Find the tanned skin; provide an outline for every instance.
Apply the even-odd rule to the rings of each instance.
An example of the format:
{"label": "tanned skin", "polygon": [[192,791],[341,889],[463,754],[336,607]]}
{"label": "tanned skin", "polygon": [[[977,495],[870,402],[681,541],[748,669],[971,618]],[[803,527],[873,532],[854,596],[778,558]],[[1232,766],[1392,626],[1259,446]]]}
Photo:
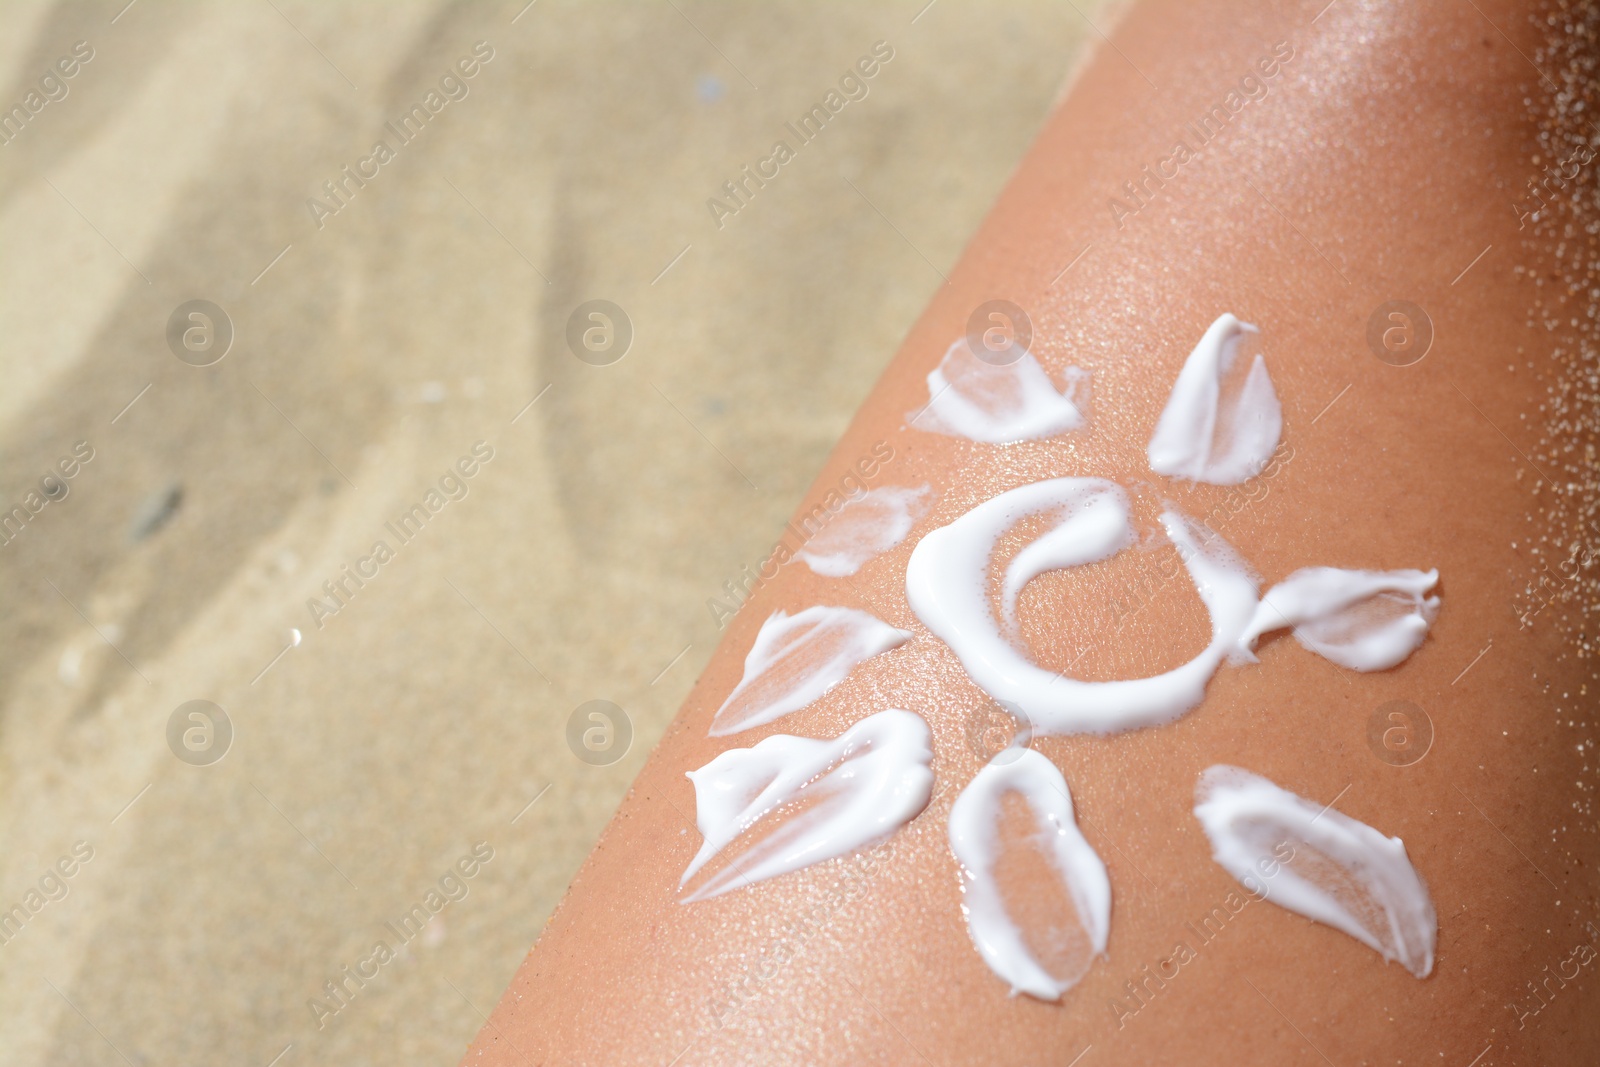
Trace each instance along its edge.
{"label": "tanned skin", "polygon": [[[812,510],[883,441],[893,451],[872,484],[933,487],[934,506],[903,544],[841,581],[790,562],[747,603],[463,1062],[467,1064],[1064,1064],[1316,1064],[1590,1064],[1600,1041],[1594,956],[1597,854],[1585,716],[1570,711],[1590,674],[1557,603],[1527,619],[1530,534],[1540,532],[1528,458],[1546,385],[1527,363],[1551,343],[1528,319],[1533,290],[1514,270],[1539,258],[1512,205],[1538,168],[1527,98],[1546,92],[1530,60],[1541,42],[1527,6],[1490,0],[1414,4],[1241,0],[1145,0],[1131,9],[1060,104],[982,228],[862,408],[796,515]],[[979,768],[993,705],[906,604],[904,568],[917,539],[1007,488],[1064,475],[1109,477],[1130,489],[1145,527],[1163,500],[1210,522],[1271,584],[1302,566],[1439,569],[1443,608],[1425,645],[1396,669],[1364,675],[1330,664],[1281,634],[1262,643],[1259,665],[1221,668],[1199,707],[1170,725],[1118,734],[1033,739],[1069,781],[1082,829],[1108,867],[1114,896],[1109,951],[1058,1004],[1013,995],[973,950],[945,825],[951,802]],[[689,770],[776,732],[828,738],[887,706],[918,712],[933,731],[934,799],[883,846],[685,906],[678,879],[701,843]],[[1216,863],[1192,812],[1196,776],[1213,763],[1237,764],[1402,839],[1438,910],[1437,963],[1421,980],[1344,934],[1264,902],[1231,909],[1240,887]],[[1091,567],[1041,576],[1022,597],[1026,636],[1039,662],[1088,680],[1143,676],[1176,667],[1205,645],[1207,618],[1188,578],[1143,587],[1141,560],[1160,560],[1160,545]],[[1152,475],[1144,450],[1180,366],[1208,324],[1225,311],[1255,324],[1285,414],[1284,450],[1256,487],[1197,486]],[[983,446],[908,425],[929,396],[925,378],[984,301],[1008,299],[1029,313],[1035,356],[1058,380],[1069,363],[1093,373],[1089,427],[1052,440]],[[817,604],[856,606],[916,635],[906,646],[864,664],[817,704],[772,724],[722,739],[707,732],[765,618]],[[1424,308],[1434,335],[1426,357],[1407,367],[1380,361],[1367,341],[1374,310],[1398,299]],[[1406,700],[1432,723],[1425,756],[1403,750],[1427,732],[1414,715],[1384,760],[1375,711]],[[1220,905],[1227,920],[1207,939],[1192,932]],[[1181,940],[1194,958],[1171,962]]]}

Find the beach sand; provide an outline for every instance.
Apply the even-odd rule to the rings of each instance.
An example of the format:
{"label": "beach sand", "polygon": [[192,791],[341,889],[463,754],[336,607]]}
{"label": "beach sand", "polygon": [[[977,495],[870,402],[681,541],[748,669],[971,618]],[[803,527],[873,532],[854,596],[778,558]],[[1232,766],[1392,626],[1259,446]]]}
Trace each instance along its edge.
{"label": "beach sand", "polygon": [[[0,17],[0,107],[22,102],[79,40],[93,52],[0,151],[0,508],[24,508],[0,553],[0,911],[21,908],[0,945],[0,1060],[9,1065],[452,1063],[477,1031],[720,636],[709,602],[762,559],[871,384],[1004,183],[1095,31],[1066,4],[708,5],[178,3],[9,3]],[[620,362],[590,366],[568,348],[568,316],[597,298],[624,309],[634,337]],[[633,741],[592,766],[568,748],[568,717],[594,698],[623,708]],[[167,340],[168,317],[188,300],[212,301],[232,324],[231,348],[178,359]],[[809,144],[787,131],[881,40],[893,54]],[[192,699],[223,707],[234,736],[217,762],[219,731],[176,758],[168,723]],[[706,203],[784,139],[794,156],[720,220]],[[77,447],[79,463],[37,510],[41,479]],[[416,103],[428,118],[405,144],[389,129]]]}

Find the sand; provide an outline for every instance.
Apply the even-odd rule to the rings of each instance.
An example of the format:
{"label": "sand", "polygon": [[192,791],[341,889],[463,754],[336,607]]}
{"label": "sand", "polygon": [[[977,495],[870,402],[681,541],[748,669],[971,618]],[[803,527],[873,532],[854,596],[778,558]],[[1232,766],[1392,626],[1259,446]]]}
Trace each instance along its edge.
{"label": "sand", "polygon": [[[452,1063],[478,1029],[720,636],[707,602],[766,552],[857,406],[983,215],[1094,32],[1069,5],[1047,4],[739,5],[164,3],[8,4],[0,20],[0,108],[22,103],[79,40],[93,53],[0,151],[0,507],[24,509],[0,554],[0,910],[21,908],[0,945],[0,1060],[7,1064]],[[606,366],[580,362],[566,342],[572,309],[601,298],[624,308],[634,336],[624,357]],[[624,709],[632,745],[582,762],[566,740],[573,710],[598,698]],[[231,347],[176,358],[166,334],[173,310],[194,299],[220,306],[233,332]],[[809,144],[786,131],[882,40],[893,54]],[[185,763],[168,744],[169,719],[192,699],[223,707],[234,736],[216,762],[220,732]],[[740,204],[719,191],[782,138],[794,155]],[[387,129],[416,103],[429,119],[406,144]]]}

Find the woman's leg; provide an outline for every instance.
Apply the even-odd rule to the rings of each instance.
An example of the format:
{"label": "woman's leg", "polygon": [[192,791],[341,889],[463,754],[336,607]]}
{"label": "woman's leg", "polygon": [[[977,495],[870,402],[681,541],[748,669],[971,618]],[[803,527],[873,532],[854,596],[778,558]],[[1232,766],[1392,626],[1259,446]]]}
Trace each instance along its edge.
{"label": "woman's leg", "polygon": [[[1598,603],[1589,555],[1600,549],[1594,447],[1594,166],[1587,158],[1595,16],[1535,23],[1527,6],[1490,0],[1426,5],[1149,0],[1134,7],[1052,118],[966,255],[917,325],[798,512],[787,551],[840,487],[929,487],[926,512],[903,542],[842,578],[790,561],[757,588],[464,1062],[719,1063],[1191,1063],[1584,1063],[1596,1048],[1596,834],[1589,613]],[[953,802],[983,766],[998,708],[907,601],[906,564],[922,537],[1008,489],[1065,475],[1111,479],[1130,493],[1136,522],[1151,531],[1164,504],[1207,523],[1273,585],[1301,567],[1438,568],[1441,610],[1425,642],[1396,668],[1363,674],[1278,636],[1262,640],[1258,664],[1220,667],[1197,708],[1168,724],[1103,735],[1034,736],[1033,744],[1069,782],[1079,828],[1110,871],[1109,949],[1056,1004],[1014,995],[973,948],[946,826]],[[932,731],[932,800],[883,844],[687,904],[678,881],[702,844],[690,771],[775,733],[829,739],[890,706],[915,712]],[[1420,980],[1351,937],[1268,902],[1244,901],[1192,812],[1198,775],[1212,764],[1235,764],[1402,840],[1438,915],[1432,973]],[[1099,565],[1044,573],[1020,596],[1021,639],[1045,666],[1095,682],[1175,669],[1207,646],[1207,609],[1158,537]],[[1283,412],[1282,444],[1268,469],[1235,487],[1156,475],[1146,450],[1181,367],[1208,325],[1225,312],[1253,324]],[[987,444],[922,428],[930,373],[988,300],[1018,304],[1032,322],[1031,352],[1059,386],[1069,364],[1092,375],[1086,428],[1012,445]],[[765,620],[821,604],[861,609],[913,635],[905,645],[864,662],[813,705],[739,734],[708,735]]]}

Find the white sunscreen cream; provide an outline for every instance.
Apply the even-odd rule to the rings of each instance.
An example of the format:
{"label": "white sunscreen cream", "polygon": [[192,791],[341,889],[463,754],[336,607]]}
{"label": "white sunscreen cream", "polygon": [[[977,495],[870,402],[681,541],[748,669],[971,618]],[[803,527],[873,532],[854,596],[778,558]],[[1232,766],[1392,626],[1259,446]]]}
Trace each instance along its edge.
{"label": "white sunscreen cream", "polygon": [[1275,865],[1286,842],[1295,852],[1269,879],[1265,898],[1284,908],[1344,932],[1391,960],[1397,960],[1419,979],[1432,971],[1438,922],[1431,898],[1399,838],[1386,836],[1365,823],[1286,791],[1267,779],[1236,767],[1216,764],[1203,772],[1197,784],[1195,814],[1211,843],[1214,860],[1248,888],[1261,884],[1257,874]]}
{"label": "white sunscreen cream", "polygon": [[1422,644],[1439,609],[1440,598],[1424,596],[1437,582],[1438,572],[1412,569],[1380,572],[1322,567],[1299,569],[1268,590],[1241,639],[1241,654],[1254,661],[1253,649],[1261,633],[1288,626],[1302,646],[1340,665],[1358,671],[1381,671],[1401,663]]}
{"label": "white sunscreen cream", "polygon": [[1097,478],[1057,478],[1019,487],[980,504],[951,524],[927,533],[914,549],[907,568],[907,599],[920,620],[955,651],[969,677],[995,700],[1020,707],[1040,734],[1110,733],[1172,721],[1201,702],[1207,682],[1226,656],[1237,655],[1237,641],[1254,614],[1258,588],[1247,567],[1224,541],[1171,509],[1160,516],[1162,527],[1179,552],[1212,619],[1212,641],[1193,660],[1170,671],[1141,679],[1089,683],[1044,669],[1029,659],[1003,634],[990,604],[988,574],[995,545],[1003,534],[1024,517],[1049,513],[1056,523],[1033,543],[1042,546],[1037,554],[1019,553],[1008,572],[1003,610],[1009,612],[1025,579],[1059,560],[1085,562],[1111,557],[1133,540],[1127,496],[1117,484]]}
{"label": "white sunscreen cream", "polygon": [[986,443],[1005,444],[1051,437],[1081,428],[1087,421],[1080,407],[1087,393],[1088,373],[1074,366],[1066,369],[1067,389],[1059,393],[1051,379],[1031,353],[1025,352],[1011,363],[999,364],[976,358],[964,338],[951,345],[938,368],[928,374],[929,404],[907,415],[910,427]]}
{"label": "white sunscreen cream", "polygon": [[779,609],[763,623],[745,660],[743,677],[714,716],[709,732],[710,736],[728,735],[771,722],[815,702],[846,677],[860,663],[904,644],[913,635],[891,626],[862,610],[831,606],[813,606],[790,616]]}
{"label": "white sunscreen cream", "polygon": [[797,554],[816,574],[827,577],[845,577],[857,573],[863,564],[900,544],[929,509],[931,492],[926,485],[917,488],[885,487],[871,490],[846,503],[827,525],[811,538]]}
{"label": "white sunscreen cream", "polygon": [[[1078,829],[1068,786],[1060,771],[1044,756],[1030,749],[1007,748],[986,765],[957,797],[950,811],[948,829],[951,848],[961,866],[964,894],[962,906],[973,942],[991,970],[1010,985],[1013,994],[1020,992],[1051,1002],[1079,981],[1097,955],[1105,955],[1109,933],[1111,889],[1106,867]],[[1009,847],[1035,847],[1043,854],[1073,905],[1074,936],[1064,937],[1056,930],[1026,931],[1013,915],[996,875],[1002,851],[999,829],[1002,799],[1012,791],[1022,796],[1035,829],[1029,840]],[[1041,959],[1030,945],[1067,943],[1069,951],[1050,960]]]}
{"label": "white sunscreen cream", "polygon": [[[751,748],[726,750],[699,770],[686,773],[695,787],[697,822],[704,843],[680,879],[680,888],[711,859],[741,835],[748,843],[741,853],[681,900],[685,903],[701,900],[830,859],[884,839],[922,811],[931,797],[931,734],[923,718],[907,710],[887,709],[860,721],[831,742],[778,734],[767,738]],[[795,810],[781,813],[778,809],[791,803]]]}
{"label": "white sunscreen cream", "polygon": [[1242,337],[1260,331],[1226,312],[1211,324],[1186,361],[1178,377],[1149,444],[1148,453],[1151,470],[1164,475],[1220,485],[1240,484],[1260,473],[1275,451],[1283,428],[1281,407],[1262,357],[1257,355],[1237,392],[1224,396],[1223,381],[1234,363]]}

